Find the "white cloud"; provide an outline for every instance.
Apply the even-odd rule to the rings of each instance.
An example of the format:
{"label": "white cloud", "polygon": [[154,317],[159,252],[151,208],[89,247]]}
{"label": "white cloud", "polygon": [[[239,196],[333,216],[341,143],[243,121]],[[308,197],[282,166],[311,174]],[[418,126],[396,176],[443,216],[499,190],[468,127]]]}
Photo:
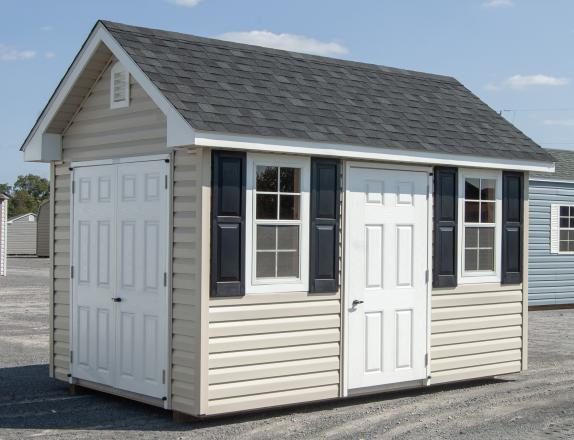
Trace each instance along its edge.
{"label": "white cloud", "polygon": [[31,50],[20,50],[13,48],[0,44],[0,61],[8,61],[27,60],[32,59],[36,57],[36,52]]}
{"label": "white cloud", "polygon": [[306,36],[284,33],[278,34],[267,31],[254,30],[245,32],[230,32],[220,35],[219,38],[230,41],[268,47],[285,50],[325,56],[336,55],[343,55],[348,53],[348,49],[340,44],[335,42],[324,42]]}
{"label": "white cloud", "polygon": [[56,55],[55,53],[51,51],[48,51],[44,53],[44,57],[47,59],[51,59],[55,57]]}
{"label": "white cloud", "polygon": [[545,125],[552,126],[573,127],[574,127],[574,119],[548,119],[543,121],[544,126]]}
{"label": "white cloud", "polygon": [[513,0],[486,0],[483,4],[484,7],[490,8],[494,8],[509,7],[514,5],[514,4]]}
{"label": "white cloud", "polygon": [[193,7],[200,3],[201,0],[168,0],[169,2],[179,6],[189,7]]}
{"label": "white cloud", "polygon": [[569,80],[565,78],[560,78],[542,74],[538,74],[534,75],[515,75],[511,77],[504,81],[504,85],[513,89],[521,89],[533,86],[564,86],[568,84]]}

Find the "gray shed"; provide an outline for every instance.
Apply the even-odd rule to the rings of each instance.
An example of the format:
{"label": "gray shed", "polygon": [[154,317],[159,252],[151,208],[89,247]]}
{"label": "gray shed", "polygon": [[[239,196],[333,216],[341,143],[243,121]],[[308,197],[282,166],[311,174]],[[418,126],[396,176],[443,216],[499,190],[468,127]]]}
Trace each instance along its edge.
{"label": "gray shed", "polygon": [[59,380],[116,394],[194,416],[206,416],[515,373],[527,369],[527,265],[528,171],[554,171],[552,157],[453,78],[222,41],[102,21],[98,22],[22,146],[26,160],[51,163],[50,374]]}
{"label": "gray shed", "polygon": [[37,218],[37,214],[33,213],[26,213],[8,220],[7,230],[8,242],[7,251],[8,255],[36,255],[37,247],[37,228],[36,224]]}
{"label": "gray shed", "polygon": [[5,276],[7,267],[7,217],[9,197],[5,194],[0,192],[0,276]]}
{"label": "gray shed", "polygon": [[49,250],[50,228],[50,200],[46,200],[41,203],[38,211],[37,220],[37,250],[36,255],[39,257],[49,257]]}
{"label": "gray shed", "polygon": [[530,227],[529,260],[530,281],[529,302],[530,306],[545,306],[574,304],[574,151],[560,150],[549,150],[555,159],[556,167],[556,173],[530,173]]}

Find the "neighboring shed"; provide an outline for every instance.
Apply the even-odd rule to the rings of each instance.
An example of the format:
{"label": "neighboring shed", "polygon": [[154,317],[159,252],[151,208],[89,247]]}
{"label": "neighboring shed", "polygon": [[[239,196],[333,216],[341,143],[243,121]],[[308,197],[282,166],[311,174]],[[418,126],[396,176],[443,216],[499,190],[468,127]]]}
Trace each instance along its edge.
{"label": "neighboring shed", "polygon": [[7,218],[9,198],[6,194],[0,192],[0,276],[5,276],[7,268]]}
{"label": "neighboring shed", "polygon": [[513,373],[527,369],[527,269],[524,261],[527,245],[528,171],[553,171],[552,157],[453,78],[239,44],[108,22],[98,22],[22,146],[25,160],[51,162],[51,254],[50,373],[55,378],[197,416],[219,414]]}
{"label": "neighboring shed", "polygon": [[46,200],[40,204],[38,212],[37,221],[37,250],[36,255],[39,257],[49,257],[50,226],[50,200]]}
{"label": "neighboring shed", "polygon": [[36,227],[37,214],[33,213],[27,213],[8,220],[7,225],[8,244],[7,249],[8,255],[36,255],[37,243],[37,225]]}
{"label": "neighboring shed", "polygon": [[530,283],[529,302],[530,306],[541,306],[574,304],[574,151],[560,150],[549,150],[556,162],[556,173],[530,173],[530,233],[529,256]]}

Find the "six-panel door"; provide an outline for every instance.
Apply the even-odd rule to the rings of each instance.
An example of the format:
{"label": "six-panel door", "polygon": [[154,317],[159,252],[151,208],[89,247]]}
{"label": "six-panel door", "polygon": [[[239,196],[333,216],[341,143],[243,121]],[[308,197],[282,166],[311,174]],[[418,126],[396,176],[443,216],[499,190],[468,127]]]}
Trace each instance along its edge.
{"label": "six-panel door", "polygon": [[348,366],[348,389],[382,385],[426,378],[425,364],[427,323],[427,282],[426,277],[428,248],[427,195],[428,173],[383,169],[351,167],[348,176],[348,195],[347,206],[349,245],[347,250],[348,266],[347,298],[348,346],[347,358]]}
{"label": "six-panel door", "polygon": [[168,229],[168,210],[166,180],[168,168],[163,160],[75,168],[74,172],[73,233],[73,279],[72,332],[74,357],[72,366],[75,377],[154,397],[164,397],[166,393],[165,377],[167,365],[167,291],[166,285]]}

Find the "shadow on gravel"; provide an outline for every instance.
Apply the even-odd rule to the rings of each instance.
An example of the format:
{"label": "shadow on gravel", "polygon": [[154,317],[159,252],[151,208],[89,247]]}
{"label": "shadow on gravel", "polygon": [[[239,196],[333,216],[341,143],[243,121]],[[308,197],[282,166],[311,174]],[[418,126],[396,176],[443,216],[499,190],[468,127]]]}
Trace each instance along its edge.
{"label": "shadow on gravel", "polygon": [[349,406],[388,401],[408,397],[421,396],[457,389],[471,388],[508,382],[510,379],[492,379],[437,386],[427,388],[357,397],[339,400],[226,416],[198,420],[189,424],[181,424],[173,422],[169,411],[103,393],[93,392],[72,396],[68,395],[68,387],[66,383],[48,378],[48,365],[33,365],[0,369],[0,428],[29,429],[139,430],[186,431],[277,417],[298,413],[310,413],[332,410]]}

